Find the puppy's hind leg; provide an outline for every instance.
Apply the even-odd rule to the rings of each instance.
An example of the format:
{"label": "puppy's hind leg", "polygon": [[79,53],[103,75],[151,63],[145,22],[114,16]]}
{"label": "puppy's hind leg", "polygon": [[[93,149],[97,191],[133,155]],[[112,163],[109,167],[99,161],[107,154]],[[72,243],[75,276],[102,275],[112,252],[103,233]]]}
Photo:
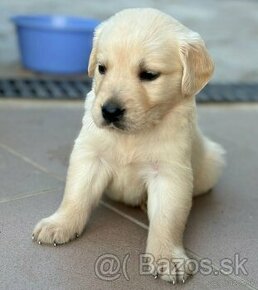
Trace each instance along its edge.
{"label": "puppy's hind leg", "polygon": [[110,173],[108,166],[94,153],[93,149],[85,148],[85,144],[78,139],[74,147],[70,160],[64,197],[59,209],[52,215],[40,221],[36,226],[33,232],[33,239],[39,243],[54,244],[54,245],[66,243],[81,234],[92,210],[97,204],[109,181]]}
{"label": "puppy's hind leg", "polygon": [[203,194],[207,192],[213,188],[221,175],[223,167],[224,167],[225,163],[224,157],[225,151],[220,145],[212,141],[207,138],[203,138],[203,157],[199,160],[200,164],[199,164],[197,172],[195,172],[194,177],[194,188],[193,195],[195,196]]}

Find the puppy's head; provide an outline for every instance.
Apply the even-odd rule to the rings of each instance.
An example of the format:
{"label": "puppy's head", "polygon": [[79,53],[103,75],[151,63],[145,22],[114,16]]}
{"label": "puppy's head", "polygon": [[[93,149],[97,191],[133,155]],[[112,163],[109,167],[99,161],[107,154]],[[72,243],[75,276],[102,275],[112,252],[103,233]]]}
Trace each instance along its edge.
{"label": "puppy's head", "polygon": [[151,127],[160,122],[173,107],[184,98],[192,97],[206,85],[213,72],[213,64],[202,40],[198,34],[191,31],[171,17],[155,9],[128,9],[117,14],[102,24],[96,29],[89,64],[89,76],[94,77],[93,88],[96,96],[92,108],[93,119],[97,126],[134,134]]}

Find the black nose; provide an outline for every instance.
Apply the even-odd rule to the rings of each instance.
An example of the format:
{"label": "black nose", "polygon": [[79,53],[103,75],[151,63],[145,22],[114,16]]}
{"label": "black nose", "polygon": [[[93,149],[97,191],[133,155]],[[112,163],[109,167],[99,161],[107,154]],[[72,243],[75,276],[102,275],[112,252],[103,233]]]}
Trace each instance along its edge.
{"label": "black nose", "polygon": [[109,123],[117,122],[121,120],[124,114],[125,110],[125,109],[122,108],[121,105],[114,101],[107,101],[102,107],[102,114],[104,119]]}

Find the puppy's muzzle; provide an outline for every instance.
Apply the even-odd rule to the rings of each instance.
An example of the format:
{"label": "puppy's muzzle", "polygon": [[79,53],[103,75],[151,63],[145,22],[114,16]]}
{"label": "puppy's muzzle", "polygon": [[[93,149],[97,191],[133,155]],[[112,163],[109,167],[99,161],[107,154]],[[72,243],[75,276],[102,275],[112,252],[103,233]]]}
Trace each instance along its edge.
{"label": "puppy's muzzle", "polygon": [[124,115],[125,111],[125,110],[118,102],[111,100],[113,101],[108,101],[103,105],[101,109],[102,111],[102,115],[107,124],[111,124],[112,123],[115,125],[119,123],[122,119]]}

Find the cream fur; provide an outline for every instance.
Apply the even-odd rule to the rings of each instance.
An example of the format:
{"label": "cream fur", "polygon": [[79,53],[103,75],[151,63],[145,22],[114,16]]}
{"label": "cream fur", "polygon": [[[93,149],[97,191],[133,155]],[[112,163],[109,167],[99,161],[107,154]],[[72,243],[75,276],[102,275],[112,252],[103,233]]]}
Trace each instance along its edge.
{"label": "cream fur", "polygon": [[[157,261],[161,258],[179,258],[188,259],[183,248],[183,233],[192,203],[192,197],[206,192],[214,186],[219,178],[224,161],[222,147],[203,136],[197,125],[195,95],[209,80],[213,71],[213,63],[200,36],[187,28],[168,15],[153,9],[128,9],[117,14],[99,26],[96,31],[92,53],[90,58],[89,75],[94,76],[93,88],[86,98],[86,108],[81,131],[76,141],[71,155],[64,198],[57,212],[37,224],[33,233],[36,240],[45,243],[65,243],[74,238],[76,233],[81,234],[93,209],[97,204],[104,192],[111,198],[133,206],[140,205],[148,194],[148,213],[150,224],[146,252],[152,254]],[[126,109],[124,124],[124,130],[105,125],[101,113],[103,103],[113,97],[119,100]],[[138,79],[138,69],[143,65],[146,69],[161,72],[159,79],[149,82],[143,82]],[[166,273],[160,275],[162,279],[170,281],[184,281],[190,274],[185,270],[174,274]],[[100,75],[98,71],[98,63],[107,65],[106,75]]]}

